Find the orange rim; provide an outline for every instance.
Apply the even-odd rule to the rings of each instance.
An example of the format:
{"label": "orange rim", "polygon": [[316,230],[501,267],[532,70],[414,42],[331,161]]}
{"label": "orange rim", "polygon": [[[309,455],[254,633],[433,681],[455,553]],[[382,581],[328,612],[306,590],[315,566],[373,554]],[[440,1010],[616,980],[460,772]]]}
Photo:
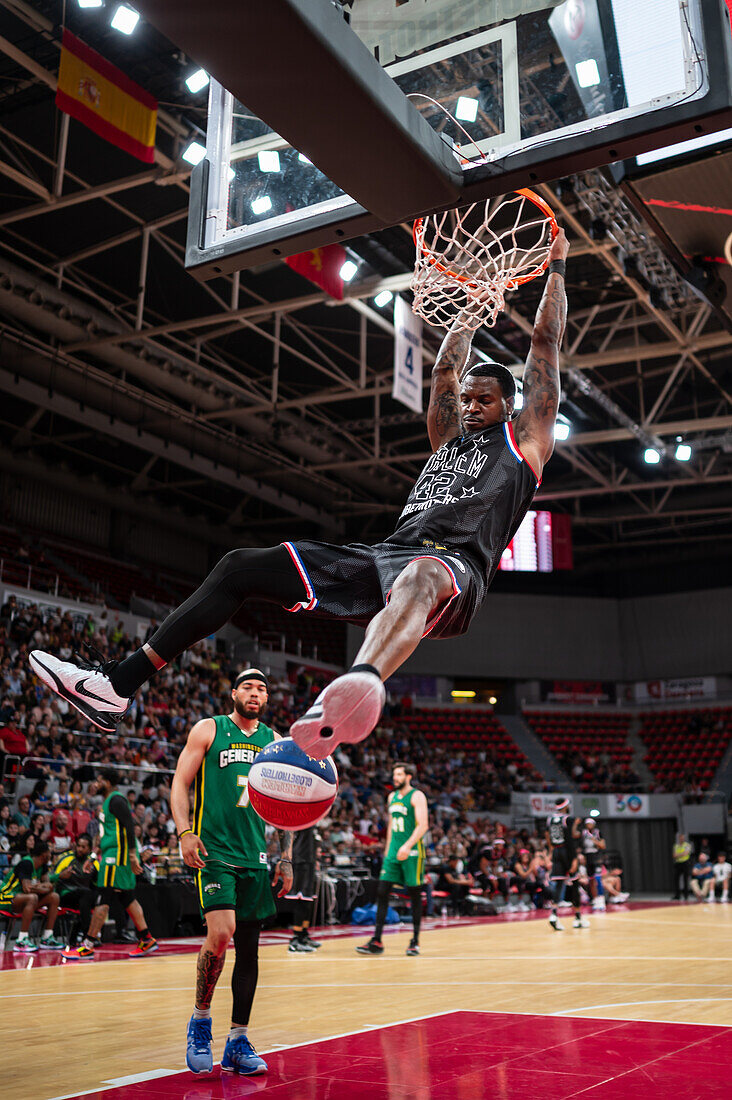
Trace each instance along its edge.
{"label": "orange rim", "polygon": [[[468,277],[454,271],[437,260],[424,246],[424,218],[418,218],[413,225],[413,237],[416,250],[422,254],[432,266],[442,273],[468,286],[479,289],[479,285]],[[515,190],[514,194],[520,195],[535,205],[545,216],[549,222],[552,242],[556,237],[559,229],[554,212],[542,197],[529,188]],[[548,256],[541,266],[530,273],[512,279],[507,285],[507,289],[511,289],[530,281],[542,274],[548,268]]]}

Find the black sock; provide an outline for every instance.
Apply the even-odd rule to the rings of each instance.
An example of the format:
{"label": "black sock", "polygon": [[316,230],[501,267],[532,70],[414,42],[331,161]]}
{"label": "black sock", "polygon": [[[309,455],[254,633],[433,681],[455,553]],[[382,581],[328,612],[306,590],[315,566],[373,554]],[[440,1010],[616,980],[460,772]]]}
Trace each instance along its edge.
{"label": "black sock", "polygon": [[[149,640],[150,647],[166,664],[197,642],[213,634],[228,622],[246,599],[255,598],[276,603],[286,608],[293,608],[305,598],[304,584],[285,545],[261,549],[243,549],[232,551],[223,557],[197,590],[179,607],[173,611]],[[109,676],[117,693],[129,698],[153,674],[154,666],[139,649],[135,654],[122,661]]]}
{"label": "black sock", "polygon": [[377,909],[375,927],[373,939],[380,943],[387,914],[389,895],[394,884],[386,881],[379,881],[377,888]]}
{"label": "black sock", "polygon": [[237,922],[234,935],[235,953],[235,961],[232,976],[232,987],[233,999],[232,1018],[241,1026],[248,1026],[252,1003],[255,995],[258,977],[258,947],[260,927],[259,922]]}
{"label": "black sock", "polygon": [[412,942],[416,944],[419,942],[419,938],[422,914],[422,887],[410,887],[409,892],[411,903],[412,912],[413,932]]}
{"label": "black sock", "polygon": [[138,938],[144,941],[144,940],[153,938],[148,928],[146,926],[143,930],[138,932]]}
{"label": "black sock", "polygon": [[111,671],[109,678],[117,694],[125,698],[131,698],[141,685],[153,676],[156,671],[156,667],[141,648],[127,658]]}
{"label": "black sock", "polygon": [[351,672],[367,672],[377,676],[380,680],[381,678],[379,671],[373,666],[366,663],[360,663],[352,666],[348,671]]}

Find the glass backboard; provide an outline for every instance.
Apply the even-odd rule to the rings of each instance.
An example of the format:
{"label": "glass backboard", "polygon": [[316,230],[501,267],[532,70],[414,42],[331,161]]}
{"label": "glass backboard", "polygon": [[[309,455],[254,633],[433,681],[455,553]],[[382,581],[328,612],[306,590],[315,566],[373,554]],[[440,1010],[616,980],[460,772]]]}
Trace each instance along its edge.
{"label": "glass backboard", "polygon": [[[466,202],[619,158],[610,146],[634,140],[644,149],[669,143],[658,133],[674,121],[692,136],[711,95],[710,54],[720,43],[710,42],[710,31],[722,17],[722,0],[717,0],[638,0],[382,0],[353,0],[342,5],[342,17],[396,84],[451,148],[462,167]],[[295,149],[212,79],[205,176],[200,170],[194,194],[192,234],[189,238],[189,266],[202,267],[203,277],[379,228],[381,223],[358,203],[357,180],[350,196],[309,161],[306,151]],[[375,162],[373,148],[364,148],[364,172],[389,171],[389,165]],[[350,132],[347,118],[341,119],[338,141],[364,140]],[[720,53],[726,97],[729,106],[729,55]],[[307,97],[307,87],[295,88],[292,93]],[[427,211],[404,210],[409,219]],[[333,111],[338,113],[338,96],[334,88]],[[566,172],[556,168],[566,156]],[[714,21],[709,13],[720,4]]]}

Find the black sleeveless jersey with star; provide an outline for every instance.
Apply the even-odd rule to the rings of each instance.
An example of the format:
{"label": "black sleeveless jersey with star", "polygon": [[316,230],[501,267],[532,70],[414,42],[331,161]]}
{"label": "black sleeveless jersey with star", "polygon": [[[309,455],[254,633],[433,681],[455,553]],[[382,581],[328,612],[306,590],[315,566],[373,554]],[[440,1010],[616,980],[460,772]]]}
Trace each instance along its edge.
{"label": "black sleeveless jersey with star", "polygon": [[488,584],[492,581],[502,555],[524,518],[540,483],[516,444],[511,422],[497,424],[476,432],[458,436],[442,445],[428,460],[412,490],[394,532],[386,541],[386,545],[413,546],[427,542],[460,552],[470,557],[483,573]]}

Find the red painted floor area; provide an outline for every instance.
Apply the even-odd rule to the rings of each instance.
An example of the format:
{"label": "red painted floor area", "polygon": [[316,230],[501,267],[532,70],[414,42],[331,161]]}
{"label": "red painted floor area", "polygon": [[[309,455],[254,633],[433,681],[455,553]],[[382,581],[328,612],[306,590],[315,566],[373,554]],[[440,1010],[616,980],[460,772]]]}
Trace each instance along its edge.
{"label": "red painted floor area", "polygon": [[[218,1067],[208,1078],[182,1073],[107,1089],[91,1094],[104,1100],[229,1100],[261,1093],[276,1100],[529,1100],[729,1100],[732,1057],[732,1028],[709,1026],[473,1012],[455,1012],[268,1053],[269,1074],[251,1080],[220,1074]],[[223,1046],[223,1037],[217,1038],[216,1050]]]}
{"label": "red painted floor area", "polygon": [[[60,952],[44,951],[29,955],[6,950],[0,953],[0,970],[21,970],[60,965],[83,966],[93,965],[94,961],[132,961],[136,966],[146,960],[138,958],[129,960],[129,952],[135,945],[107,944],[99,948],[93,961],[65,963]],[[508,922],[520,923],[537,920],[547,920],[548,911],[534,911],[527,912],[506,912],[488,917],[436,917],[423,919],[421,932],[426,933],[442,929]],[[344,938],[357,938],[368,939],[373,932],[373,926],[336,925],[311,929],[314,937],[321,941]],[[197,953],[203,940],[203,936],[159,941],[159,949],[153,957],[175,954]],[[670,906],[678,903],[652,901],[648,902],[632,902],[611,907],[598,919],[605,919],[615,913]],[[292,933],[286,929],[272,929],[263,931],[260,940],[262,946],[283,945],[289,942]],[[385,927],[385,934],[408,931],[411,926],[408,918],[406,923]],[[561,916],[571,919],[571,910],[560,910]],[[593,915],[588,908],[586,915],[592,920]]]}

